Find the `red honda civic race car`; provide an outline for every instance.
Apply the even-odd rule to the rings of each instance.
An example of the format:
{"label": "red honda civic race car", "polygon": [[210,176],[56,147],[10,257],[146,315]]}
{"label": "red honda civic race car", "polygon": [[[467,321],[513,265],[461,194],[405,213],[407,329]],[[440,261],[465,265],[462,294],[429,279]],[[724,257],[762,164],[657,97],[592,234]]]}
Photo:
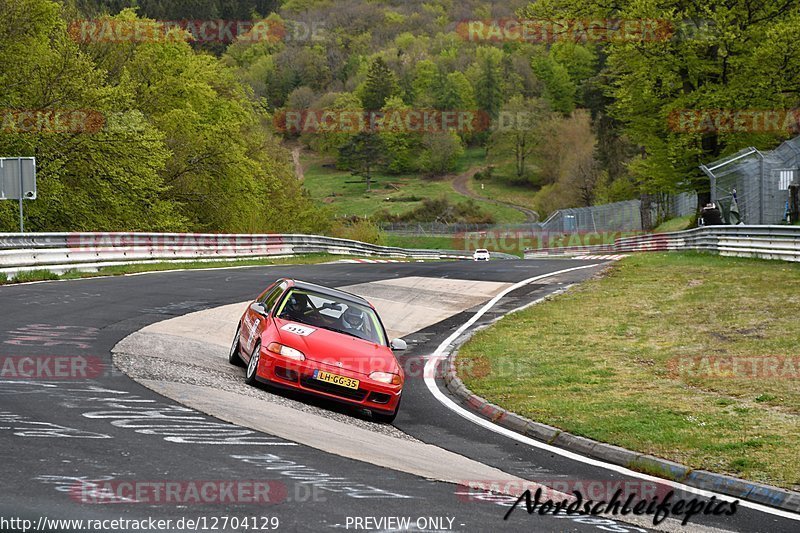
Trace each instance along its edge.
{"label": "red honda civic race car", "polygon": [[406,344],[401,338],[388,342],[385,329],[374,307],[362,297],[339,290],[291,279],[279,279],[269,286],[246,310],[239,322],[229,354],[229,363],[237,365],[247,365],[245,382],[252,385],[258,382],[301,391],[369,410],[376,421],[393,422],[398,410],[405,376],[392,351],[406,349]]}

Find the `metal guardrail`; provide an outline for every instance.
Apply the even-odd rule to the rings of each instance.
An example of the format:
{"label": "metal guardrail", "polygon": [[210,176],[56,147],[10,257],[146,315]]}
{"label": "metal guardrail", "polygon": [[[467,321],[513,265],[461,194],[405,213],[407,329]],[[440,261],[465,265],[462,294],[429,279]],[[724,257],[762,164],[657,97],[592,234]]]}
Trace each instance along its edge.
{"label": "metal guardrail", "polygon": [[576,247],[580,249],[567,250],[555,248],[543,249],[530,249],[525,251],[524,258],[533,258],[545,255],[579,255],[593,253],[621,253],[653,251],[702,250],[714,252],[725,256],[748,257],[789,261],[800,261],[800,226],[762,225],[749,226],[738,225],[734,226],[708,226],[677,232],[641,235],[616,239],[612,248],[607,245]]}
{"label": "metal guardrail", "polygon": [[[198,234],[152,233],[0,233],[0,271],[10,277],[21,271],[40,270],[63,272],[70,270],[95,270],[101,267],[138,263],[202,261],[213,261],[267,257],[282,257],[310,253],[328,253],[336,255],[348,255],[419,259],[471,259],[473,252],[465,250],[410,249],[382,246],[344,239],[315,235],[285,234]],[[517,258],[507,254],[494,253],[493,258]]]}

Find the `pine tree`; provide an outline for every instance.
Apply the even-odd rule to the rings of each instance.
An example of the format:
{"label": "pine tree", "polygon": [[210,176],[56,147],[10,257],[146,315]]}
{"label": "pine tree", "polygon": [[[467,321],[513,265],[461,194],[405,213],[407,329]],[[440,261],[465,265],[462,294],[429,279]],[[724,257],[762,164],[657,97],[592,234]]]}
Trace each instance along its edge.
{"label": "pine tree", "polygon": [[492,119],[496,119],[502,104],[502,93],[498,71],[498,67],[492,59],[491,56],[487,56],[482,64],[480,80],[476,87],[476,92],[477,102],[480,109],[488,113]]}
{"label": "pine tree", "polygon": [[397,94],[398,88],[395,74],[391,70],[382,58],[378,57],[370,64],[366,80],[361,98],[364,109],[368,111],[377,111],[382,109],[387,99],[392,96]]}
{"label": "pine tree", "polygon": [[349,169],[352,175],[356,176],[360,176],[365,179],[367,192],[371,191],[372,172],[383,163],[383,150],[380,138],[377,133],[369,132],[362,132],[355,135],[346,143],[339,148],[339,155],[338,159],[339,163]]}

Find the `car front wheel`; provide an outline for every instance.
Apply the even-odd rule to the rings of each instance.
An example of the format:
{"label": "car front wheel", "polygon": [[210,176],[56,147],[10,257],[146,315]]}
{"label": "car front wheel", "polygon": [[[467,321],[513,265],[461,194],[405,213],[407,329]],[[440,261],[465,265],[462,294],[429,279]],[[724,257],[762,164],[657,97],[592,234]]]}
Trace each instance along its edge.
{"label": "car front wheel", "polygon": [[255,385],[256,383],[257,370],[258,364],[260,357],[260,345],[256,345],[251,356],[246,372],[246,377],[245,382],[249,385]]}
{"label": "car front wheel", "polygon": [[241,367],[245,365],[241,357],[240,346],[240,338],[241,326],[238,326],[230,349],[229,356],[229,363],[233,365]]}

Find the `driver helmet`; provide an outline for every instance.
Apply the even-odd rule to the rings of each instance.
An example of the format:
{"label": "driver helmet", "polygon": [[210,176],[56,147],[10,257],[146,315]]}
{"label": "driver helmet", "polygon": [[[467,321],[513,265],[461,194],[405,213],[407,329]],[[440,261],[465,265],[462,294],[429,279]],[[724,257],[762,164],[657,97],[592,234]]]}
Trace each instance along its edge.
{"label": "driver helmet", "polygon": [[343,318],[347,325],[354,329],[361,329],[364,323],[365,319],[363,311],[353,307],[349,307],[343,314]]}
{"label": "driver helmet", "polygon": [[308,299],[305,294],[293,292],[289,297],[286,305],[286,309],[288,313],[295,315],[299,315],[304,313],[308,308]]}

